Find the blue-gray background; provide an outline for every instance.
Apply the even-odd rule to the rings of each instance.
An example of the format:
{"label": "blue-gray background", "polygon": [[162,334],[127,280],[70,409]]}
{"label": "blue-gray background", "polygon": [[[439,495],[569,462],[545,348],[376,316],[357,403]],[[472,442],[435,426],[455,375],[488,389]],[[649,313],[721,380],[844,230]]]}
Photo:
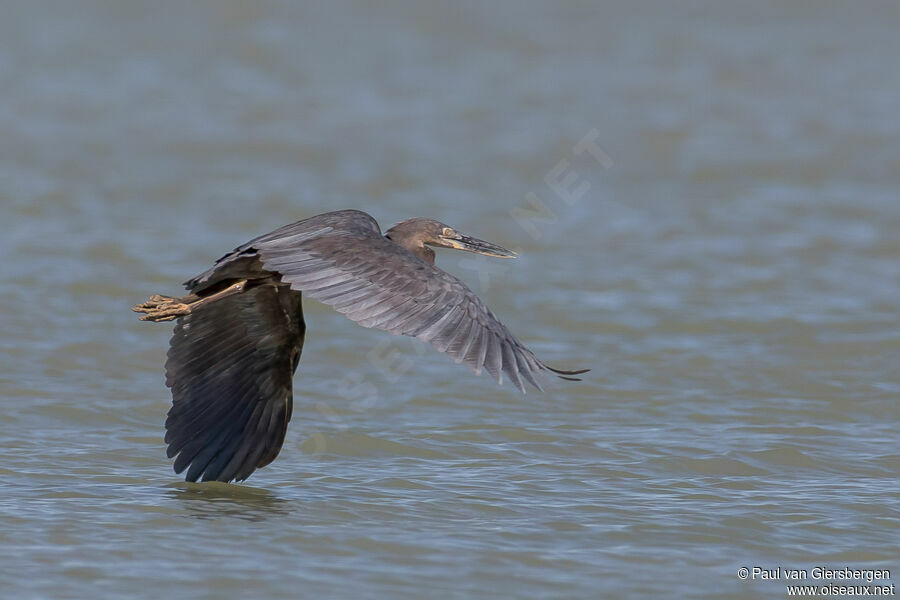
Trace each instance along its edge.
{"label": "blue-gray background", "polygon": [[[559,2],[425,3],[153,2],[9,3],[0,21],[0,568],[5,596],[21,598],[423,597],[779,597],[785,584],[738,580],[738,567],[900,567],[899,440],[900,288],[900,4],[893,2],[660,2]],[[295,384],[295,413],[281,457],[242,486],[180,484],[165,457],[161,431],[169,401],[161,370],[171,326],[139,323],[129,307],[154,292],[171,293],[229,248],[286,222],[347,206],[367,210],[384,225],[422,214],[521,252],[518,261],[490,261],[442,251],[438,263],[463,278],[538,355],[552,365],[594,368],[583,382],[520,396],[410,341],[358,327],[319,303],[307,302],[308,342]],[[547,185],[568,178],[569,198]],[[586,135],[602,152],[577,152]]]}

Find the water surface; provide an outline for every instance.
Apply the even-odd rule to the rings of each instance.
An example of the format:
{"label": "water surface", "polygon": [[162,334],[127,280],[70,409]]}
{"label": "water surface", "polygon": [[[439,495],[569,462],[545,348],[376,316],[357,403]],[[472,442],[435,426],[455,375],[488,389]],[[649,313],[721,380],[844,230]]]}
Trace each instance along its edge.
{"label": "water surface", "polygon": [[[786,582],[739,581],[740,566],[900,568],[900,443],[897,438],[900,346],[900,119],[898,5],[776,2],[730,7],[702,2],[596,6],[593,2],[459,4],[450,9],[398,3],[305,7],[283,2],[89,3],[19,4],[0,19],[0,256],[0,567],[6,595],[17,598],[440,597],[780,597]],[[583,382],[520,396],[411,341],[360,328],[322,305],[307,301],[308,341],[295,384],[295,414],[280,458],[242,485],[187,485],[171,472],[161,435],[169,400],[162,369],[171,326],[139,323],[129,308],[153,292],[169,293],[230,248],[286,222],[347,206],[367,210],[386,227],[407,216],[430,216],[520,252],[518,261],[490,261],[442,251],[437,262],[469,283],[538,356],[554,366],[593,368]]]}

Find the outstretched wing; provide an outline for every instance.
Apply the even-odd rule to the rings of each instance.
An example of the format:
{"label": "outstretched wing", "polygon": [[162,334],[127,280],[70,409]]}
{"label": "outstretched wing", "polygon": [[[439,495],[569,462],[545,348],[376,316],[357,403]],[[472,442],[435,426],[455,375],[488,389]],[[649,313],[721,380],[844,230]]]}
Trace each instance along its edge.
{"label": "outstretched wing", "polygon": [[375,327],[394,334],[411,336],[426,341],[458,362],[465,362],[479,375],[484,368],[501,384],[504,374],[524,393],[523,379],[541,390],[537,376],[552,372],[562,376],[578,374],[585,371],[561,371],[545,365],[512,334],[462,281],[412,254],[383,236],[375,220],[364,212],[349,210],[324,214],[289,225],[251,241],[223,258],[209,271],[186,284],[190,290],[214,283],[218,274],[229,270],[242,260],[259,259],[264,270],[276,273],[295,290],[331,306],[364,327]]}
{"label": "outstretched wing", "polygon": [[230,481],[246,479],[255,469],[271,462],[280,451],[292,410],[292,376],[299,360],[305,331],[300,294],[281,286],[267,283],[247,288],[244,292],[199,305],[188,315],[178,319],[166,361],[167,385],[172,388],[173,402],[166,423],[167,455],[176,458],[174,468],[178,474],[188,467],[187,481],[208,480]]}

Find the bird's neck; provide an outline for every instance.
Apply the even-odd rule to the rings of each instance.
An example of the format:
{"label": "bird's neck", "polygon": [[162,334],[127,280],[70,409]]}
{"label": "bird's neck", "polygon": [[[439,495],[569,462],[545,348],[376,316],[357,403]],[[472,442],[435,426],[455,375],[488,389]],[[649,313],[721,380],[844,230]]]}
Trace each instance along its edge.
{"label": "bird's neck", "polygon": [[430,248],[426,246],[422,245],[414,251],[411,250],[414,254],[426,262],[430,264],[434,264],[435,260],[435,252]]}
{"label": "bird's neck", "polygon": [[393,242],[399,245],[409,252],[430,264],[434,264],[435,260],[435,254],[433,250],[423,244],[420,240],[412,239],[392,240]]}

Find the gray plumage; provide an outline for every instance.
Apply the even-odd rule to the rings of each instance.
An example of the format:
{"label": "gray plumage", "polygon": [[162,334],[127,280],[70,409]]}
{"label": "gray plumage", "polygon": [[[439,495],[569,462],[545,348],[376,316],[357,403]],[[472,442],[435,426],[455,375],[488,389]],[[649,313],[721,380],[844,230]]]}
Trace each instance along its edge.
{"label": "gray plumage", "polygon": [[484,369],[501,384],[504,376],[524,393],[526,382],[541,390],[539,379],[549,373],[565,379],[585,371],[561,371],[545,365],[512,334],[462,281],[434,265],[434,252],[424,244],[456,248],[501,257],[516,256],[501,247],[461,235],[445,225],[429,219],[409,219],[383,234],[372,216],[357,210],[343,210],[315,216],[283,227],[248,242],[219,259],[210,269],[185,283],[190,295],[180,300],[158,296],[135,308],[151,321],[179,317],[166,362],[167,384],[172,389],[173,403],[166,424],[169,457],[176,456],[175,472],[188,468],[186,480],[242,480],[277,456],[291,413],[291,380],[300,358],[305,330],[300,294],[325,303],[361,325],[420,339],[480,374]]}

